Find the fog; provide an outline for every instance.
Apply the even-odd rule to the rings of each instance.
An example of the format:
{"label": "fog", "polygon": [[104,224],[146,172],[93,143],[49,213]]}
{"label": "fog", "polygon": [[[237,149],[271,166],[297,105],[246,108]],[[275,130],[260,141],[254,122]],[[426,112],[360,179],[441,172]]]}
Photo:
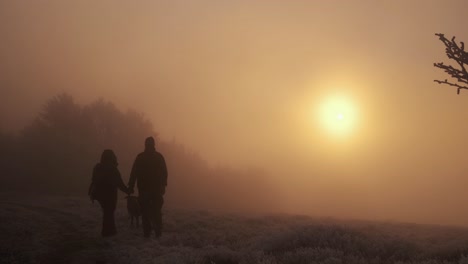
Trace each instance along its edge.
{"label": "fog", "polygon": [[[123,111],[131,109],[145,114],[162,142],[176,142],[197,155],[213,170],[220,167],[243,171],[255,168],[267,181],[255,179],[256,173],[249,172],[242,183],[259,192],[233,198],[246,205],[271,199],[270,203],[252,207],[268,211],[348,218],[377,219],[446,224],[468,225],[467,201],[468,165],[466,159],[468,124],[463,116],[468,110],[468,92],[457,95],[455,89],[433,83],[434,78],[446,79],[445,73],[433,67],[433,62],[446,61],[444,46],[433,33],[440,33],[468,41],[466,1],[290,1],[98,1],[53,1],[0,1],[0,129],[11,134],[20,133],[42,110],[46,101],[61,93],[71,94],[79,104],[86,105],[100,98],[112,102]],[[352,129],[343,137],[329,132],[316,118],[316,107],[335,94],[349,98],[356,110],[356,118]],[[215,208],[242,210],[242,206],[230,207],[231,203]],[[219,186],[224,195],[236,186]],[[172,172],[178,164],[176,159],[169,169],[169,186]],[[183,196],[183,192],[174,187],[167,192]],[[142,146],[144,137],[130,141]],[[98,162],[94,155],[88,159],[87,163]]]}

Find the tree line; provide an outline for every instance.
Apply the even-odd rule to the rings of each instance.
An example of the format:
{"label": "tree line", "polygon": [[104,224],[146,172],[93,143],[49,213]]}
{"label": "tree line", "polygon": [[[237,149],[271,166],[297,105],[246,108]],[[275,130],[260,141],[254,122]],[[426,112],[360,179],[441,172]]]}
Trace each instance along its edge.
{"label": "tree line", "polygon": [[[43,193],[85,195],[90,181],[92,169],[104,149],[112,148],[118,156],[120,170],[124,181],[128,180],[131,167],[137,154],[142,151],[144,138],[151,135],[158,139],[158,134],[153,128],[153,124],[141,113],[132,110],[122,111],[111,102],[102,99],[86,104],[78,104],[70,94],[59,94],[48,100],[33,121],[16,134],[10,134],[0,131],[0,165],[2,169],[2,189],[8,191],[19,191],[33,193]],[[165,156],[169,172],[167,203],[176,207],[237,210],[255,210],[261,208],[266,209],[273,205],[272,193],[276,192],[265,171],[257,168],[248,168],[212,167],[194,151],[189,151],[179,142],[157,139],[157,149]]]}

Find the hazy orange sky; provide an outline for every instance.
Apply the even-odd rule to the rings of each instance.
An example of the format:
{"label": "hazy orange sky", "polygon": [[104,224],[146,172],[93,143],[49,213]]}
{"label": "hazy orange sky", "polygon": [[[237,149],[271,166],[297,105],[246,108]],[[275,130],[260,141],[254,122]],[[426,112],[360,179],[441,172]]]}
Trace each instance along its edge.
{"label": "hazy orange sky", "polygon": [[[102,96],[124,109],[132,108],[146,113],[163,139],[174,139],[197,151],[212,164],[225,164],[233,166],[257,166],[267,169],[285,199],[277,210],[361,218],[395,219],[411,221],[468,225],[468,137],[468,121],[463,117],[468,111],[468,91],[457,95],[456,90],[433,82],[435,78],[446,79],[443,72],[433,67],[433,62],[446,61],[444,46],[434,34],[441,32],[467,42],[468,1],[372,1],[107,1],[0,1],[0,128],[13,131],[26,124],[40,109],[45,100],[61,92],[68,92],[84,104]],[[352,130],[342,137],[331,133],[317,119],[317,107],[338,94],[350,102],[356,111]]]}

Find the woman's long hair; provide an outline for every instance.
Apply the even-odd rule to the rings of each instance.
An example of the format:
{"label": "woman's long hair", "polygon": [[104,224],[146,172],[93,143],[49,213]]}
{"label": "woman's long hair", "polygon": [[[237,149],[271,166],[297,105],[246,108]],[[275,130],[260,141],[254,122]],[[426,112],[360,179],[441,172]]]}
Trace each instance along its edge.
{"label": "woman's long hair", "polygon": [[101,156],[101,158],[100,163],[104,165],[118,166],[117,158],[114,152],[110,149],[105,149],[107,150],[104,150]]}

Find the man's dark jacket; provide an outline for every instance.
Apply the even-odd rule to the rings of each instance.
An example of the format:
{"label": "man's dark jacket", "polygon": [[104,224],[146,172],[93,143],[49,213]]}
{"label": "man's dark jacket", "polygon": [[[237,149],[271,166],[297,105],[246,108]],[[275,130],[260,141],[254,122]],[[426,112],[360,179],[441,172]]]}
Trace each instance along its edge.
{"label": "man's dark jacket", "polygon": [[162,195],[164,189],[167,185],[167,178],[168,174],[166,165],[164,157],[158,152],[153,148],[146,148],[144,152],[140,153],[137,157],[133,165],[131,174],[129,182],[129,188],[133,190],[136,180],[137,182],[137,186],[139,191],[139,195],[152,194],[158,194]]}

